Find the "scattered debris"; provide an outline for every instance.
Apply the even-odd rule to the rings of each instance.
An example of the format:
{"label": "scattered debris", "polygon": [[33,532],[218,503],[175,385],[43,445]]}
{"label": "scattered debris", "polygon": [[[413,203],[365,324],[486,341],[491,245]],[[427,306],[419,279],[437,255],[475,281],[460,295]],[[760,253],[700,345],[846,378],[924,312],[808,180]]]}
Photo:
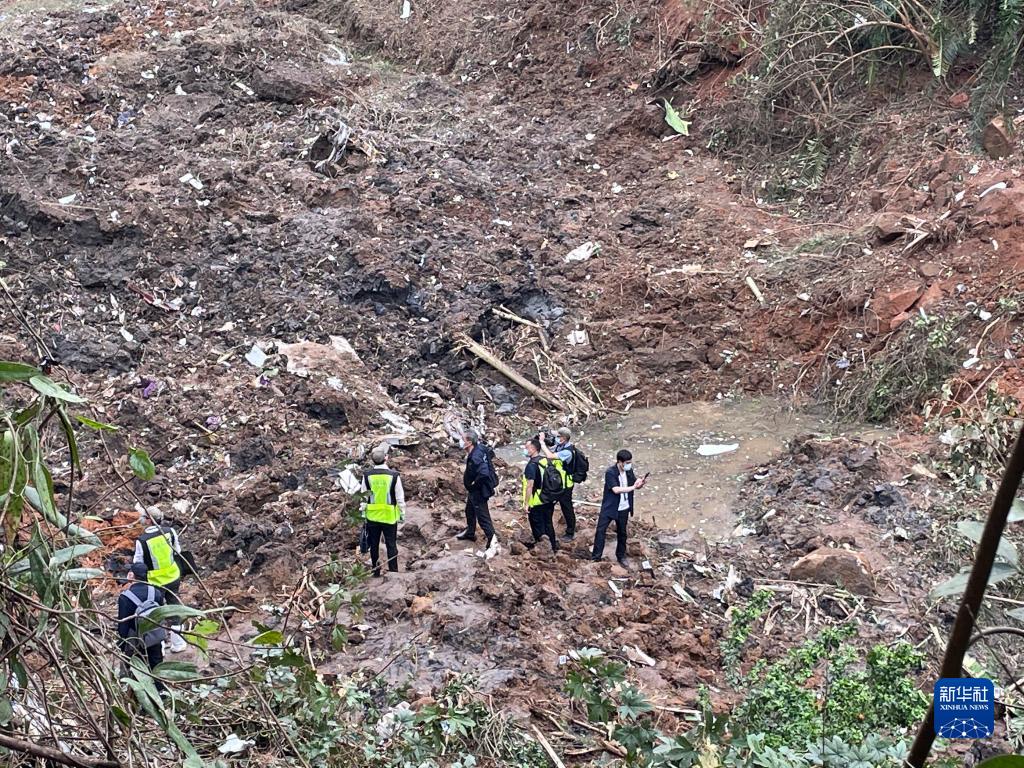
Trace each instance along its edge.
{"label": "scattered debris", "polygon": [[696,452],[699,456],[706,457],[712,457],[735,451],[739,448],[739,443],[733,443],[729,444],[703,444],[698,447]]}
{"label": "scattered debris", "polygon": [[586,261],[599,252],[600,248],[599,244],[588,241],[572,250],[563,258],[566,263]]}

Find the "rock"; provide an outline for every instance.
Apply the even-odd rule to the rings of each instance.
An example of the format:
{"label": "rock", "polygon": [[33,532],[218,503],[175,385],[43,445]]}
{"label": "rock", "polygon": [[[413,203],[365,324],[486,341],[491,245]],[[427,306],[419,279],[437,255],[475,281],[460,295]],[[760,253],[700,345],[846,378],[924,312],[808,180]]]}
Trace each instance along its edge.
{"label": "rock", "polygon": [[905,235],[910,226],[906,220],[906,215],[901,213],[888,211],[879,213],[872,221],[870,225],[872,231],[877,242],[884,243],[891,242]]}
{"label": "rock", "polygon": [[997,116],[990,121],[983,130],[982,143],[986,152],[991,158],[996,159],[1008,156],[1014,152],[1015,144],[1012,130],[1007,128],[1002,116]]}
{"label": "rock", "polygon": [[427,614],[433,613],[433,599],[429,596],[417,596],[412,599],[410,607],[410,614],[415,617]]}
{"label": "rock", "polygon": [[900,315],[909,311],[924,291],[924,286],[919,283],[906,285],[887,291],[877,293],[872,299],[867,312],[868,330],[874,333],[878,333],[886,329],[890,329],[893,323]]}
{"label": "rock", "polygon": [[707,545],[703,537],[694,532],[688,531],[681,532],[661,533],[655,538],[655,544],[660,554],[667,556],[677,549],[692,553],[700,560],[706,559],[707,551]]}
{"label": "rock", "polygon": [[950,96],[947,103],[953,109],[961,110],[965,108],[969,105],[970,99],[968,94],[962,91],[958,91]]}
{"label": "rock", "polygon": [[615,564],[611,564],[610,571],[610,575],[614,578],[627,578],[629,574],[627,570],[617,563],[613,563]]}
{"label": "rock", "polygon": [[789,578],[796,581],[824,584],[835,584],[843,587],[856,594],[872,594],[875,589],[874,578],[870,567],[862,554],[842,549],[821,548],[801,558],[790,569]]}
{"label": "rock", "polygon": [[527,550],[526,546],[523,543],[516,539],[512,539],[510,543],[510,551],[512,555],[520,556],[524,554]]}
{"label": "rock", "polygon": [[919,273],[926,278],[934,278],[939,276],[942,271],[942,266],[934,262],[924,262],[919,267]]}
{"label": "rock", "polygon": [[321,93],[321,85],[314,80],[310,70],[285,62],[276,62],[266,70],[256,72],[253,78],[253,87],[259,99],[287,103],[298,103],[317,96]]}

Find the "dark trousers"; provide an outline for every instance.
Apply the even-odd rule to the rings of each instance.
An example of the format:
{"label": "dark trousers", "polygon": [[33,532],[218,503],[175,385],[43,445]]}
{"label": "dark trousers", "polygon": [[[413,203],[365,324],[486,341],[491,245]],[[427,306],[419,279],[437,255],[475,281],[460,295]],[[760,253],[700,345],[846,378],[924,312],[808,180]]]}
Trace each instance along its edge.
{"label": "dark trousers", "polygon": [[566,534],[570,536],[575,534],[576,528],[576,517],[574,509],[573,496],[573,488],[571,487],[564,491],[558,502],[562,513],[566,528]]}
{"label": "dark trousers", "polygon": [[369,540],[371,558],[374,575],[379,575],[380,571],[379,564],[380,541],[383,533],[388,560],[388,570],[392,572],[398,572],[397,523],[389,524],[367,520],[367,529]]}
{"label": "dark trousers", "polygon": [[532,534],[535,542],[539,542],[544,535],[548,536],[553,551],[558,551],[558,544],[554,529],[553,522],[554,503],[542,504],[529,508],[528,513],[529,522]]}
{"label": "dark trousers", "polygon": [[[181,603],[179,596],[179,593],[181,585],[181,578],[160,587],[165,599],[165,603],[168,605],[180,605]],[[175,620],[175,623],[180,623],[180,620]]]}
{"label": "dark trousers", "polygon": [[[127,664],[129,657],[136,655],[145,659],[148,667],[152,671],[164,661],[163,648],[162,642],[157,642],[143,650],[141,638],[135,638],[131,640],[121,640],[120,649],[126,658],[122,663],[122,676],[131,677]],[[166,689],[165,683],[154,677],[154,683],[157,690],[162,691]]]}
{"label": "dark trousers", "polygon": [[609,526],[613,521],[616,525],[617,535],[616,558],[620,560],[625,559],[627,552],[627,526],[629,515],[629,510],[615,512],[614,516],[607,516],[603,514],[598,519],[592,556],[594,560],[602,559],[605,546],[606,533]]}
{"label": "dark trousers", "polygon": [[466,523],[466,532],[471,537],[475,537],[476,527],[478,522],[485,535],[488,547],[494,535],[494,529],[491,517],[489,512],[487,499],[481,495],[471,492],[468,496],[465,509]]}

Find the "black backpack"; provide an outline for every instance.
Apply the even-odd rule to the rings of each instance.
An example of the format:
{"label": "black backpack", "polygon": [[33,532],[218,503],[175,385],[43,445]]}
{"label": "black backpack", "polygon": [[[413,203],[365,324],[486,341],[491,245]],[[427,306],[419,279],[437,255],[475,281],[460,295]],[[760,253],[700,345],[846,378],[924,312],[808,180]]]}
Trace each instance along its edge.
{"label": "black backpack", "polygon": [[586,455],[576,446],[574,445],[570,448],[573,455],[570,466],[571,468],[570,473],[574,484],[582,483],[587,480],[589,468],[589,461]]}
{"label": "black backpack", "polygon": [[555,465],[555,461],[547,459],[538,460],[538,468],[541,474],[540,501],[545,504],[553,503],[561,497],[565,490],[565,486],[562,474]]}
{"label": "black backpack", "polygon": [[487,472],[488,474],[487,478],[489,487],[488,492],[488,498],[493,496],[499,483],[499,479],[496,472],[493,462],[495,454],[492,448],[488,445],[483,446],[485,452]]}
{"label": "black backpack", "polygon": [[149,617],[155,610],[161,606],[155,588],[147,585],[146,599],[142,599],[129,589],[124,593],[136,607],[136,611],[134,615],[136,636],[129,640],[144,649],[154,646],[166,639],[166,630],[161,626],[151,621]]}

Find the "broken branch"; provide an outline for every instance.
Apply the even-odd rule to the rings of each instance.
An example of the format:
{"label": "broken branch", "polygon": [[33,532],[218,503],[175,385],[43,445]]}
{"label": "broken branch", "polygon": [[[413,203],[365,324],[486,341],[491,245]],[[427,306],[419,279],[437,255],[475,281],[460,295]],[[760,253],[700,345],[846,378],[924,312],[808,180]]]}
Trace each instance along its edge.
{"label": "broken branch", "polygon": [[461,346],[465,348],[478,358],[489,365],[517,385],[555,410],[562,410],[562,405],[536,385],[500,360],[484,347],[466,336],[462,336],[459,340]]}

